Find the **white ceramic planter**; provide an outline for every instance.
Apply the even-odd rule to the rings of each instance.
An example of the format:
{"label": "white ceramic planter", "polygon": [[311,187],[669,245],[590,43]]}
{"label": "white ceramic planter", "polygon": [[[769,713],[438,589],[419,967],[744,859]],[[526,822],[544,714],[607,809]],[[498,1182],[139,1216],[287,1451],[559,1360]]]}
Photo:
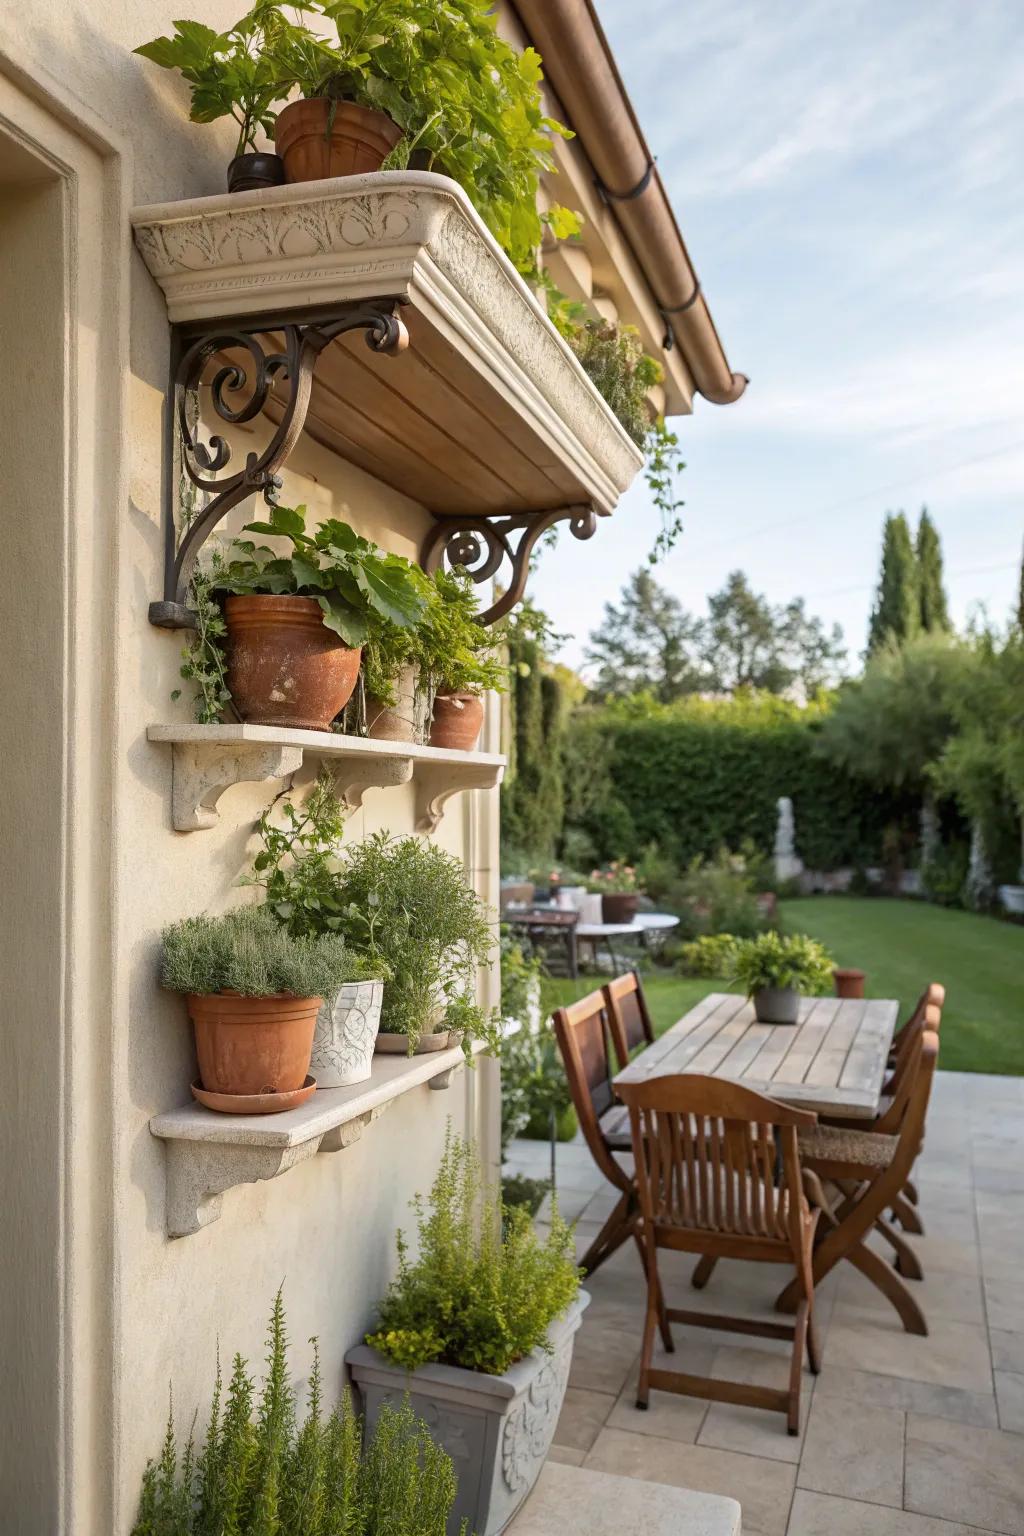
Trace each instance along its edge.
{"label": "white ceramic planter", "polygon": [[453,1459],[459,1489],[447,1525],[448,1536],[458,1536],[464,1518],[474,1536],[497,1536],[510,1522],[534,1486],[550,1448],[568,1382],[574,1338],[590,1296],[582,1291],[574,1305],[549,1328],[550,1353],[539,1349],[499,1377],[442,1365],[428,1365],[411,1373],[391,1364],[366,1344],[350,1350],[345,1359],[362,1397],[367,1429],[370,1433],[384,1404],[399,1405],[407,1392],[414,1412],[427,1421],[433,1435]]}
{"label": "white ceramic planter", "polygon": [[310,1070],[320,1089],[348,1086],[367,1080],[370,1076],[373,1056],[378,1033],[383,995],[383,982],[372,980],[347,984],[342,987],[332,1009],[325,1004],[318,1016],[314,1038]]}

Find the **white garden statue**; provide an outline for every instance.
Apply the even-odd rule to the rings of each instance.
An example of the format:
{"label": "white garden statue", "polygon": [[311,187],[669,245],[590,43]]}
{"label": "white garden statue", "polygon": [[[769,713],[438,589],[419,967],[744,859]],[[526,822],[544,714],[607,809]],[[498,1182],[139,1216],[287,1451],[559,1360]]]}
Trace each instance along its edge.
{"label": "white garden statue", "polygon": [[795,879],[803,873],[804,866],[795,849],[795,826],[792,800],[788,797],[780,797],[777,803],[778,816],[774,850],[774,867],[776,880],[783,881]]}

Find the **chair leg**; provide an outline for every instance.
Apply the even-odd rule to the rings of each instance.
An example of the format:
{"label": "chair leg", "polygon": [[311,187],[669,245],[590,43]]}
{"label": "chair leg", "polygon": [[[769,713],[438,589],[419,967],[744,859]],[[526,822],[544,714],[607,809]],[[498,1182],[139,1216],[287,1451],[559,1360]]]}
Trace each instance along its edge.
{"label": "chair leg", "polygon": [[648,1259],[648,1278],[647,1297],[637,1391],[636,1407],[647,1411],[649,1404],[650,1377],[655,1331],[659,1318],[660,1279],[658,1275],[656,1253],[652,1253]]}
{"label": "chair leg", "polygon": [[[664,1294],[660,1279],[660,1275],[656,1270],[654,1282],[656,1289],[659,1330],[664,1348],[667,1353],[674,1353],[674,1346]],[[643,1240],[638,1229],[634,1227],[633,1235],[639,1252],[642,1265],[646,1272],[647,1262]]]}
{"label": "chair leg", "polygon": [[809,1368],[814,1375],[820,1374],[821,1366],[821,1354],[816,1322],[814,1306],[812,1301],[808,1315],[807,1338],[807,1351]]}
{"label": "chair leg", "polygon": [[589,1278],[634,1232],[637,1216],[635,1199],[631,1190],[623,1193],[616,1205],[580,1262],[585,1277]]}
{"label": "chair leg", "polygon": [[881,1217],[875,1222],[875,1228],[893,1248],[896,1254],[895,1265],[896,1270],[903,1278],[919,1281],[924,1279],[924,1272],[918,1257],[902,1235],[896,1232],[890,1224]]}
{"label": "chair leg", "polygon": [[908,1180],[904,1187],[904,1196],[911,1204],[915,1206],[919,1204],[919,1192],[915,1184],[912,1180]]}
{"label": "chair leg", "polygon": [[710,1278],[717,1263],[717,1258],[711,1255],[705,1254],[698,1261],[691,1276],[691,1285],[697,1289],[703,1289]]}
{"label": "chair leg", "polygon": [[884,1263],[876,1253],[862,1245],[858,1245],[845,1254],[850,1262],[870,1279],[894,1306],[902,1321],[905,1331],[920,1336],[928,1336],[927,1323],[919,1306],[893,1269]]}
{"label": "chair leg", "polygon": [[918,1235],[924,1235],[924,1227],[919,1213],[913,1204],[903,1194],[895,1199],[892,1206],[892,1214],[900,1223],[905,1231]]}
{"label": "chair leg", "polygon": [[805,1342],[809,1337],[809,1305],[805,1298],[799,1303],[796,1316],[790,1366],[787,1415],[787,1430],[790,1436],[798,1436],[800,1425],[800,1394],[802,1382],[803,1355]]}

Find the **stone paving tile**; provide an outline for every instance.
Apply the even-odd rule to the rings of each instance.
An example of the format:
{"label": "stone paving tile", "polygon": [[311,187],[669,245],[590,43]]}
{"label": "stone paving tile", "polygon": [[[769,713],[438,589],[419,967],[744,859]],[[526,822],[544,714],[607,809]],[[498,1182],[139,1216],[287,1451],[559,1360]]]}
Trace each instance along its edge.
{"label": "stone paving tile", "polygon": [[1006,1371],[1024,1374],[1024,1332],[993,1330],[989,1334],[993,1366],[996,1371]]}
{"label": "stone paving tile", "polygon": [[[801,1433],[790,1437],[783,1413],[735,1404],[712,1402],[697,1440],[699,1444],[796,1464],[800,1459],[815,1379],[805,1365],[801,1394]],[[711,1369],[711,1376],[740,1383],[788,1389],[789,1359],[752,1348],[726,1346],[716,1350]]]}
{"label": "stone paving tile", "polygon": [[574,1466],[581,1466],[585,1458],[585,1452],[555,1443],[550,1447],[547,1460]]}
{"label": "stone paving tile", "polygon": [[907,1417],[905,1507],[915,1512],[978,1525],[984,1530],[1003,1533],[1007,1536],[1024,1536],[1024,1439],[1015,1434],[954,1424],[944,1420],[912,1414]]}
{"label": "stone paving tile", "polygon": [[998,1408],[999,1426],[1002,1430],[1024,1434],[1024,1373],[1004,1372],[997,1370],[995,1374],[995,1385]]}
{"label": "stone paving tile", "polygon": [[559,1445],[584,1452],[589,1451],[606,1421],[616,1401],[613,1395],[570,1386],[566,1393],[554,1438]]}
{"label": "stone paving tile", "polygon": [[[607,1422],[607,1427],[686,1444],[694,1444],[708,1411],[707,1400],[651,1389],[648,1410],[637,1409],[636,1403],[638,1362],[628,1378]],[[670,1356],[657,1348],[651,1364],[656,1368],[684,1370],[694,1375],[711,1375],[715,1348],[702,1342],[688,1343],[682,1348],[678,1339],[676,1353]]]}
{"label": "stone paving tile", "polygon": [[[1024,1331],[1024,1279],[993,1277],[986,1269],[984,1288],[989,1328],[1001,1331]],[[1008,1269],[1004,1274],[1009,1275]]]}
{"label": "stone paving tile", "polygon": [[605,1428],[582,1465],[586,1467],[737,1499],[741,1503],[743,1536],[785,1536],[795,1477],[795,1468],[780,1462]]}
{"label": "stone paving tile", "polygon": [[992,1390],[991,1361],[987,1331],[981,1326],[930,1318],[928,1338],[905,1333],[894,1310],[890,1318],[864,1310],[851,1322],[832,1321],[824,1342],[824,1364],[856,1369],[983,1393]]}
{"label": "stone paving tile", "polygon": [[[925,1280],[908,1283],[911,1293],[929,1321],[934,1318],[985,1326],[986,1312],[980,1278],[974,1274],[965,1275],[954,1271],[929,1271],[925,1269]],[[863,1312],[882,1314],[886,1320],[894,1316],[892,1305],[870,1280],[847,1265],[841,1278],[838,1297],[833,1315],[835,1322],[857,1322],[856,1314]]]}
{"label": "stone paving tile", "polygon": [[903,1464],[905,1417],[901,1411],[814,1394],[797,1478],[798,1486],[822,1493],[901,1508],[903,1504]]}
{"label": "stone paving tile", "polygon": [[925,1517],[900,1510],[843,1499],[798,1488],[794,1498],[787,1536],[977,1536],[978,1528]]}
{"label": "stone paving tile", "polygon": [[584,1390],[606,1393],[618,1396],[640,1351],[640,1331],[599,1330],[584,1323],[576,1336],[570,1374],[570,1385]]}
{"label": "stone paving tile", "polygon": [[984,1427],[999,1426],[994,1393],[975,1393],[944,1386],[825,1364],[815,1384],[815,1395],[862,1402],[880,1407],[911,1411]]}

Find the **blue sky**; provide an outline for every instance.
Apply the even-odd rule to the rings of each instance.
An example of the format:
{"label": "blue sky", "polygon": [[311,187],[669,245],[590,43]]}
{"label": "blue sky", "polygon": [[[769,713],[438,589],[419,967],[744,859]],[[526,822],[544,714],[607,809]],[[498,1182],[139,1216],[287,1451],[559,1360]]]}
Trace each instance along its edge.
{"label": "blue sky", "polygon": [[[743,400],[725,408],[697,399],[693,415],[677,422],[684,445],[685,535],[657,576],[695,610],[736,566],[776,602],[804,594],[812,611],[843,624],[853,660],[863,648],[885,510],[928,506],[942,536],[952,608],[959,623],[979,601],[1002,621],[1014,596],[1024,521],[1024,203],[1020,191],[1024,131],[1024,13],[1019,0],[802,0],[799,5],[738,0],[598,0],[598,10],[654,152],[733,367],[752,378]],[[534,576],[530,593],[572,637],[562,658],[578,665],[587,633],[652,542],[655,516],[641,480],[587,545],[563,539]]]}

